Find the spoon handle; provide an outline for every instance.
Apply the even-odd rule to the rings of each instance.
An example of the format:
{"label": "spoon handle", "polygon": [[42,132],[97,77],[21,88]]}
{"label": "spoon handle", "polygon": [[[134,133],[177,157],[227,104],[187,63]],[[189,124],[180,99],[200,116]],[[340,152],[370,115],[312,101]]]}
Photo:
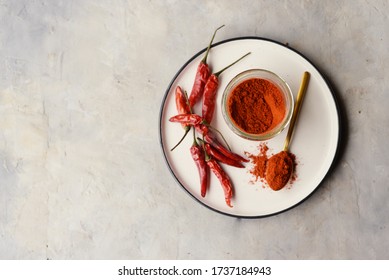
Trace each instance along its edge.
{"label": "spoon handle", "polygon": [[288,151],[294,128],[297,119],[300,111],[308,84],[310,76],[310,72],[304,72],[301,83],[299,91],[297,97],[296,104],[295,102],[293,113],[285,142],[283,151]]}

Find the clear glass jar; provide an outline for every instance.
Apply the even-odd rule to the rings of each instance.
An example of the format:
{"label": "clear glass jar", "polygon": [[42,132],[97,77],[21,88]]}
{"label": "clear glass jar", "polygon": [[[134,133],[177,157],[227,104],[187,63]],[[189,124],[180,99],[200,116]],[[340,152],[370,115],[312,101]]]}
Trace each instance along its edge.
{"label": "clear glass jar", "polygon": [[[225,89],[222,98],[222,111],[224,119],[231,130],[236,134],[246,139],[253,140],[262,141],[270,139],[274,137],[284,130],[284,128],[288,125],[292,115],[294,103],[293,95],[287,83],[276,74],[270,71],[262,69],[251,69],[243,72],[234,77],[229,83]],[[261,79],[266,80],[276,86],[280,91],[284,100],[285,108],[285,113],[282,119],[270,129],[258,134],[249,133],[236,124],[231,115],[229,107],[229,99],[235,88],[243,82],[251,79]]]}

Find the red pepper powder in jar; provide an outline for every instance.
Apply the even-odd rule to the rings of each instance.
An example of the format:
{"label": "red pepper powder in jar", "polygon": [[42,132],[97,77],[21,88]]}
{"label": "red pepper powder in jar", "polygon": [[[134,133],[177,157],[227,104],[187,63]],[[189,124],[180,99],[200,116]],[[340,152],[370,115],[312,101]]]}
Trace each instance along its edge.
{"label": "red pepper powder in jar", "polygon": [[281,122],[285,115],[286,111],[285,101],[282,93],[278,87],[271,82],[267,80],[259,78],[253,78],[242,82],[234,88],[228,100],[228,111],[232,120],[244,131],[251,134],[262,134],[274,128]]}

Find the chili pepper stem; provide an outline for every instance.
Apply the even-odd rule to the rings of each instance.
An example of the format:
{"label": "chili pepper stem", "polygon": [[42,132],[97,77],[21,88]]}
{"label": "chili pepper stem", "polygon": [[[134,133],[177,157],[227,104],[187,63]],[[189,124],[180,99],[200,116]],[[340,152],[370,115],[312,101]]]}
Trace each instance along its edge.
{"label": "chili pepper stem", "polygon": [[181,144],[181,143],[185,138],[189,131],[191,127],[190,126],[186,126],[185,128],[185,132],[184,134],[177,144],[172,148],[171,149],[170,151],[172,151]]}
{"label": "chili pepper stem", "polygon": [[218,30],[225,26],[226,25],[223,25],[219,27],[215,30],[210,42],[209,43],[209,44],[206,51],[205,55],[201,62],[204,62],[202,63],[206,64],[206,62],[209,52],[210,49],[215,36]]}
{"label": "chili pepper stem", "polygon": [[250,54],[252,53],[250,52],[248,52],[237,60],[232,63],[219,71],[213,74],[214,76],[218,77],[221,73],[235,64],[241,60],[245,57],[249,55]]}

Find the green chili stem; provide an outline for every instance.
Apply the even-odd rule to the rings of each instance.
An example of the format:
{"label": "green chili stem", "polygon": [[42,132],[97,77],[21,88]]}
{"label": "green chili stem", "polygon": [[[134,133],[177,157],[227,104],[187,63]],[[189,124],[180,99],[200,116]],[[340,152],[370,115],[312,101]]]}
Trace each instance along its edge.
{"label": "green chili stem", "polygon": [[213,75],[217,77],[224,71],[235,64],[241,60],[245,57],[249,55],[250,54],[252,53],[250,52],[246,54],[234,62],[224,68],[217,72],[213,74]]}
{"label": "green chili stem", "polygon": [[210,41],[206,51],[206,53],[203,59],[202,60],[203,63],[206,64],[206,62],[210,48],[211,46],[217,31],[226,25],[223,25],[219,27],[215,30],[213,35],[211,41]]}
{"label": "green chili stem", "polygon": [[190,126],[186,126],[185,128],[185,132],[183,136],[179,141],[170,151],[172,151],[181,144],[181,143],[185,138],[189,131],[191,127]]}

